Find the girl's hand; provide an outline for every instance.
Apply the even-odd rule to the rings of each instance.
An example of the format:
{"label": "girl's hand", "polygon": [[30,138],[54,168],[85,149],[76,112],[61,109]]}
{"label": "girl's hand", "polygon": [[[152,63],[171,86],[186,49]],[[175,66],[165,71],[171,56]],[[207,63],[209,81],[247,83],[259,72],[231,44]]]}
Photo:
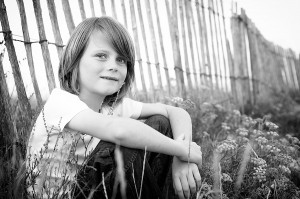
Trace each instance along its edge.
{"label": "girl's hand", "polygon": [[178,156],[178,158],[182,161],[184,161],[194,163],[199,167],[197,168],[201,168],[202,164],[202,155],[201,148],[197,143],[188,141],[189,140],[185,140],[184,134],[182,134],[175,140],[177,141],[182,145],[185,153],[186,154],[182,156]]}
{"label": "girl's hand", "polygon": [[201,184],[201,177],[199,171],[199,170],[196,164],[192,163],[185,162],[180,160],[176,157],[173,158],[172,170],[173,184],[175,192],[179,197],[180,199],[189,198],[197,191],[197,188],[200,188]]}

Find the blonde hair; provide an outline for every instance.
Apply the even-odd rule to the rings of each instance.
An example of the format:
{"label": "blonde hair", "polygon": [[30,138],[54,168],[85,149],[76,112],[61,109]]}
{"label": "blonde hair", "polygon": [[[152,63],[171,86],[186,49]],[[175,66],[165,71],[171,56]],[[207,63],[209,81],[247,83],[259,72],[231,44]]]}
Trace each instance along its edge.
{"label": "blonde hair", "polygon": [[103,104],[107,104],[111,105],[115,102],[119,102],[126,94],[135,78],[134,73],[135,55],[134,46],[131,38],[129,34],[125,28],[117,21],[112,18],[106,16],[104,17],[97,17],[89,18],[81,22],[76,28],[73,32],[67,44],[64,49],[63,53],[60,59],[59,70],[58,74],[61,87],[65,90],[71,93],[78,95],[79,93],[79,83],[78,79],[79,73],[79,63],[82,56],[87,46],[89,39],[91,35],[94,31],[100,31],[105,34],[106,34],[116,52],[127,60],[127,75],[125,79],[124,85],[121,87],[120,91],[106,97]]}

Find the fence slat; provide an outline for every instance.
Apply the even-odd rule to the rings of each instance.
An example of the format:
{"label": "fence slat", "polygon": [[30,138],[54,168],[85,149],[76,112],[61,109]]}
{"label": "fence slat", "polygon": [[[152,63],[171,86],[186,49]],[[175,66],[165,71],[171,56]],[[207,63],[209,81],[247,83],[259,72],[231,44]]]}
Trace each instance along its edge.
{"label": "fence slat", "polygon": [[181,22],[182,41],[183,45],[184,57],[185,63],[184,63],[186,71],[187,81],[187,87],[188,89],[193,88],[193,85],[191,79],[191,74],[189,61],[188,56],[187,45],[186,40],[185,27],[186,25],[184,15],[184,11],[183,4],[184,4],[183,0],[179,0],[179,7]]}
{"label": "fence slat", "polygon": [[[6,7],[4,3],[4,0],[0,0],[0,19],[3,33],[4,31],[5,33],[4,37],[5,43],[5,45],[7,49],[12,69],[17,93],[18,97],[19,107],[20,108],[19,115],[21,125],[20,126],[24,128],[23,131],[19,131],[19,135],[20,134],[24,133],[24,139],[26,139],[29,132],[29,130],[31,126],[31,120],[32,118],[31,107],[27,97],[26,92],[21,74],[15,49],[12,38],[12,35],[10,27],[6,10]],[[3,66],[0,67],[3,68]]]}
{"label": "fence slat", "polygon": [[81,16],[81,19],[84,20],[86,19],[86,13],[85,12],[83,0],[78,0],[79,7]]}
{"label": "fence slat", "polygon": [[93,0],[89,0],[90,9],[91,11],[92,17],[96,17],[95,16],[94,4]]}
{"label": "fence slat", "polygon": [[75,25],[73,19],[71,10],[69,2],[69,0],[61,0],[64,13],[65,18],[67,25],[70,36],[71,34],[75,28]]}
{"label": "fence slat", "polygon": [[244,108],[243,110],[244,105],[243,92],[242,84],[243,84],[241,77],[241,73],[240,69],[244,66],[242,65],[243,63],[242,56],[240,52],[242,50],[242,46],[241,43],[242,43],[240,26],[238,17],[237,16],[233,16],[232,18],[231,16],[231,26],[233,42],[234,62],[234,67],[232,72],[231,75],[233,75],[233,78],[237,78],[235,85],[237,87],[232,89],[236,89],[237,97],[237,102],[240,108],[241,106],[242,108],[242,113],[244,113]]}
{"label": "fence slat", "polygon": [[157,4],[157,0],[154,0],[154,5],[156,17],[156,20],[158,29],[159,39],[161,50],[163,60],[164,64],[165,76],[166,76],[167,90],[169,97],[171,94],[171,92],[170,77],[168,68],[167,63],[165,52],[165,48],[164,48],[162,32],[160,22],[158,10]]}
{"label": "fence slat", "polygon": [[156,37],[155,35],[153,22],[151,9],[150,2],[148,1],[146,1],[147,14],[150,31],[152,44],[154,56],[154,59],[156,68],[158,83],[159,89],[162,93],[163,91],[162,80],[161,73],[159,65],[158,55],[156,41]]}
{"label": "fence slat", "polygon": [[111,6],[113,18],[117,19],[117,15],[115,5],[115,0],[111,0]]}
{"label": "fence slat", "polygon": [[205,85],[209,84],[207,82],[207,76],[205,68],[206,62],[205,50],[204,37],[204,33],[203,26],[201,18],[201,12],[199,6],[200,8],[199,0],[196,0],[196,11],[198,24],[200,43],[201,52],[201,56],[202,64],[200,66],[200,76],[201,84]]}
{"label": "fence slat", "polygon": [[152,73],[151,65],[149,57],[147,41],[145,29],[144,24],[143,14],[142,13],[140,0],[137,0],[137,7],[140,23],[141,30],[142,34],[143,44],[145,50],[146,58],[147,65],[149,78],[150,86],[150,90],[153,94],[154,100],[155,98],[155,96],[154,85]]}
{"label": "fence slat", "polygon": [[185,0],[184,7],[185,15],[187,26],[189,42],[190,49],[191,55],[191,59],[193,71],[194,80],[195,84],[195,88],[198,89],[199,87],[199,83],[198,83],[196,67],[195,58],[195,54],[193,46],[193,40],[191,26],[191,7],[191,2]]}
{"label": "fence slat", "polygon": [[243,93],[244,97],[243,98],[245,103],[247,104],[251,104],[251,95],[252,97],[250,86],[250,78],[248,68],[247,48],[246,41],[247,32],[246,31],[246,14],[244,9],[242,9],[241,12],[241,16],[242,22],[241,20],[239,24],[240,26],[241,45],[241,51],[240,51],[242,58],[242,64],[240,69],[243,80],[242,84],[243,89]]}
{"label": "fence slat", "polygon": [[128,28],[128,24],[127,19],[126,9],[124,0],[122,0],[121,6],[122,8],[123,15],[125,27]]}
{"label": "fence slat", "polygon": [[104,16],[106,15],[106,11],[105,7],[104,0],[99,0],[100,5],[101,9],[101,13],[103,17]]}
{"label": "fence slat", "polygon": [[58,56],[59,60],[61,56],[63,51],[63,43],[60,32],[56,10],[56,6],[55,5],[54,0],[47,0],[47,4],[49,12],[49,14],[51,21],[52,29],[55,40]]}
{"label": "fence slat", "polygon": [[214,70],[214,78],[212,75],[212,79],[215,79],[216,83],[216,89],[220,89],[219,82],[217,66],[216,56],[215,54],[214,37],[213,25],[212,18],[213,12],[212,14],[211,0],[208,0],[208,10],[209,24],[209,28],[211,41],[211,45],[212,51],[211,50],[212,58],[212,62],[211,69],[213,66]]}
{"label": "fence slat", "polygon": [[170,35],[172,43],[173,54],[174,64],[174,68],[176,77],[177,87],[177,91],[181,97],[186,98],[186,94],[187,96],[184,80],[182,67],[181,60],[181,54],[179,44],[178,22],[177,9],[177,2],[176,0],[172,2],[172,16],[170,10],[169,1],[165,0],[169,25],[170,31]]}
{"label": "fence slat", "polygon": [[198,88],[200,88],[203,83],[202,78],[203,67],[203,63],[201,63],[201,61],[204,62],[201,60],[200,53],[200,49],[199,45],[198,40],[200,40],[201,35],[198,35],[196,29],[196,23],[194,18],[194,14],[193,7],[190,3],[189,10],[191,17],[191,25],[193,32],[193,33],[195,36],[196,55],[195,56],[197,57],[198,61],[199,62],[195,64],[198,64],[199,72],[197,75],[197,76],[199,79],[198,84]]}
{"label": "fence slat", "polygon": [[41,95],[36,77],[34,66],[33,58],[32,53],[32,49],[30,41],[29,33],[28,29],[27,18],[26,14],[23,0],[19,0],[17,1],[20,15],[22,28],[23,36],[25,41],[27,41],[27,43],[24,43],[25,48],[26,52],[27,60],[30,72],[32,82],[34,89],[35,94],[37,102],[38,109],[41,109],[43,104]]}
{"label": "fence slat", "polygon": [[206,67],[208,68],[208,74],[206,76],[208,77],[208,81],[211,92],[213,90],[212,73],[211,69],[212,67],[210,57],[210,52],[208,42],[207,29],[205,13],[203,0],[201,0],[201,8],[203,30],[204,35],[205,47],[206,54],[207,60],[207,66],[204,67],[206,72]]}
{"label": "fence slat", "polygon": [[[227,70],[225,56],[224,50],[225,46],[223,39],[224,41],[222,34],[222,29],[220,19],[220,17],[224,19],[225,21],[225,18],[223,14],[220,11],[218,4],[218,0],[216,0],[216,8],[218,25],[219,35],[220,41],[220,45],[222,54],[223,68],[224,74],[223,83],[225,91],[227,91],[228,93],[229,89],[227,83]],[[220,0],[221,1],[223,0]],[[224,28],[225,30],[225,27]],[[225,38],[226,40],[226,37]]]}
{"label": "fence slat", "polygon": [[137,26],[136,20],[135,9],[133,0],[130,0],[130,7],[132,23],[132,27],[134,36],[135,45],[137,58],[139,65],[139,66],[141,77],[142,88],[145,95],[147,99],[148,98],[147,89],[146,87],[144,74],[142,65],[140,51],[139,40]]}
{"label": "fence slat", "polygon": [[45,32],[41,9],[40,0],[32,0],[37,24],[39,35],[40,43],[42,51],[42,54],[45,66],[48,83],[49,90],[50,92],[56,87],[54,75],[52,66],[51,61],[50,54],[48,46],[48,42],[46,37]]}
{"label": "fence slat", "polygon": [[214,0],[211,0],[211,8],[213,19],[214,30],[216,49],[217,58],[216,67],[218,77],[217,75],[216,79],[217,77],[219,81],[219,85],[220,89],[224,89],[223,81],[224,77],[222,73],[221,75],[221,64],[220,53],[219,49],[220,49],[218,33],[217,24],[216,15],[217,11],[216,13],[214,5]]}

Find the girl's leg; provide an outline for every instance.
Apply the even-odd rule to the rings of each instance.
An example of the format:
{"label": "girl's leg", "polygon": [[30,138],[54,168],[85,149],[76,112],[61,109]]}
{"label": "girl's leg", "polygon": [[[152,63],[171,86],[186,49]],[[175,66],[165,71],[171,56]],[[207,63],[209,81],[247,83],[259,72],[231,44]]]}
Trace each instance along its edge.
{"label": "girl's leg", "polygon": [[[164,198],[168,198],[168,190],[170,185],[172,189],[172,182],[169,173],[172,157],[162,154],[147,152],[146,161],[144,161],[144,157],[145,151],[123,147],[121,145],[120,149],[123,157],[124,170],[126,179],[126,193],[127,199],[132,199],[137,198],[140,192],[141,182],[143,180],[141,195],[141,199]],[[78,182],[80,189],[75,189],[75,197],[80,198],[79,195],[83,198],[87,198],[91,190],[94,189],[94,198],[105,198],[105,191],[107,194],[108,198],[122,198],[119,187],[115,187],[116,171],[116,163],[114,159],[115,144],[103,141],[101,141],[91,155],[89,161],[79,173],[78,178]],[[147,119],[145,123],[168,137],[172,137],[172,133],[169,121],[166,117],[160,115],[156,115]],[[102,175],[104,175],[104,187],[103,184]],[[142,176],[143,168],[144,170],[144,175]]]}

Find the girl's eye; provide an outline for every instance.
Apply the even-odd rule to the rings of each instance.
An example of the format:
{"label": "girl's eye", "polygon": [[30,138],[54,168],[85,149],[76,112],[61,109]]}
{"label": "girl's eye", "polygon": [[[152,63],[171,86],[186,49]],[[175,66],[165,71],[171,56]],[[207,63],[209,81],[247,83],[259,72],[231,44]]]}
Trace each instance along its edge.
{"label": "girl's eye", "polygon": [[118,58],[117,61],[122,64],[127,64],[127,63],[126,59],[122,58]]}
{"label": "girl's eye", "polygon": [[107,59],[107,55],[105,54],[97,54],[97,58],[98,57],[101,59]]}

